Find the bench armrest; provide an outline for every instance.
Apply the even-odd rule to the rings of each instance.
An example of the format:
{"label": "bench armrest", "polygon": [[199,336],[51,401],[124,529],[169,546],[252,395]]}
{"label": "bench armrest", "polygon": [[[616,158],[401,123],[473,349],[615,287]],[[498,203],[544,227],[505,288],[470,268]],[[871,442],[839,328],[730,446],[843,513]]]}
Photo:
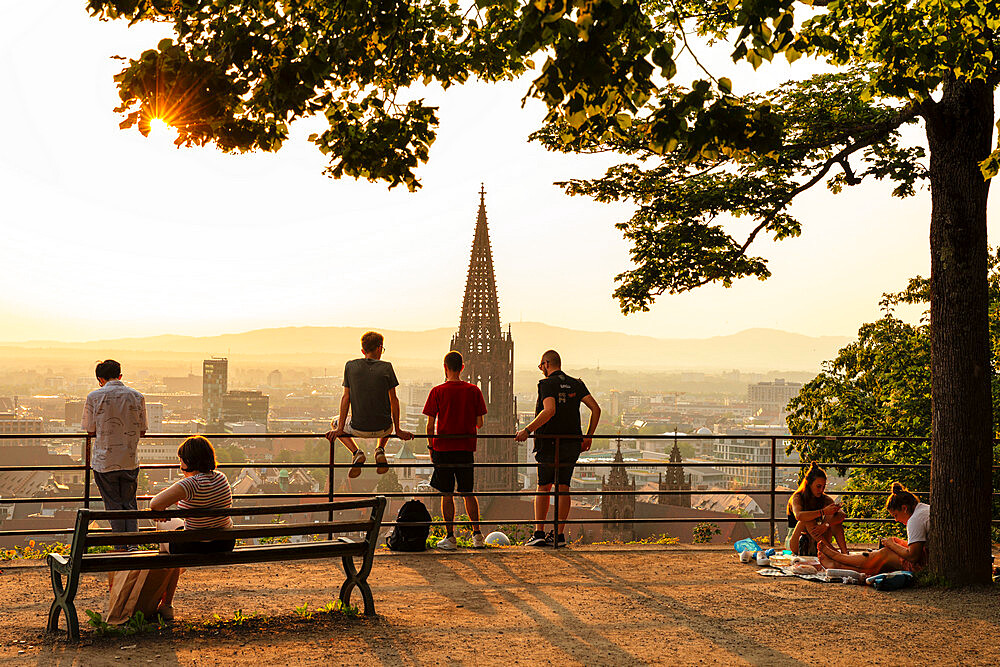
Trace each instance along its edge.
{"label": "bench armrest", "polygon": [[56,553],[49,553],[47,559],[51,569],[63,574],[68,574],[71,570],[71,565],[69,560],[63,555]]}

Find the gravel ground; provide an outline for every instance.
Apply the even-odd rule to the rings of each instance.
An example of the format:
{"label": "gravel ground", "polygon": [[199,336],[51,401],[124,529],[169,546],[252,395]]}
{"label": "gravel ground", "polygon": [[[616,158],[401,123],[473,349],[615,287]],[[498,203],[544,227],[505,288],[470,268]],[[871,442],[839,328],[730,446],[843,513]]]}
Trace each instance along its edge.
{"label": "gravel ground", "polygon": [[[1000,595],[995,589],[968,592],[916,589],[885,593],[862,587],[757,576],[756,566],[739,564],[731,549],[676,547],[572,547],[558,552],[525,548],[403,555],[379,552],[371,579],[379,616],[373,618],[318,615],[306,621],[294,609],[306,603],[313,610],[334,599],[342,577],[335,560],[188,570],[183,576],[175,605],[177,620],[173,627],[130,637],[98,637],[88,626],[79,645],[44,633],[45,614],[52,598],[48,569],[27,560],[4,564],[0,580],[0,663],[54,665],[255,663],[261,665],[334,663],[406,665],[477,663],[621,665],[634,663],[795,665],[804,664],[1000,664]],[[105,575],[84,575],[77,599],[77,610],[105,608],[107,587]],[[238,625],[232,621],[237,609],[250,619]]]}

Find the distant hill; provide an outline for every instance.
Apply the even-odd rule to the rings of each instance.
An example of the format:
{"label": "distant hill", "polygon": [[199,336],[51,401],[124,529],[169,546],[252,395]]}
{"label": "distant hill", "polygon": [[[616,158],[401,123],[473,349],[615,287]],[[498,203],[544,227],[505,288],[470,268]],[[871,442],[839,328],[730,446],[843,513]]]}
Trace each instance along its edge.
{"label": "distant hill", "polygon": [[[632,335],[615,332],[590,332],[557,327],[530,321],[511,324],[515,345],[515,364],[520,369],[534,368],[541,353],[552,347],[561,353],[567,368],[597,367],[642,370],[788,370],[817,371],[824,360],[831,359],[850,339],[836,336],[813,337],[772,329],[750,329],[731,335],[697,339],[674,339]],[[127,352],[148,359],[174,360],[207,357],[212,355],[279,360],[309,364],[338,362],[358,354],[360,336],[366,329],[353,327],[283,327],[204,337],[172,335],[79,342],[51,341],[30,341],[6,344],[0,347],[0,358],[49,356],[63,358],[86,352],[89,358]],[[386,337],[387,358],[400,365],[436,365],[447,350],[454,330],[448,327],[417,332],[382,330]]]}

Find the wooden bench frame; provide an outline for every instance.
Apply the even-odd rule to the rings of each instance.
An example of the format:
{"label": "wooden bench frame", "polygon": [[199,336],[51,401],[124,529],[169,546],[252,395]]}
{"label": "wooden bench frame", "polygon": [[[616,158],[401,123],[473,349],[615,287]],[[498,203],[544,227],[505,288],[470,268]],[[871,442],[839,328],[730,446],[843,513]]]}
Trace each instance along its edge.
{"label": "wooden bench frame", "polygon": [[[69,639],[79,641],[79,625],[74,601],[81,573],[184,567],[213,566],[323,558],[341,556],[346,579],[338,591],[342,604],[349,604],[352,591],[356,587],[363,597],[365,615],[375,615],[374,599],[367,579],[370,572],[386,503],[384,496],[368,499],[300,505],[237,507],[223,509],[179,510],[78,510],[71,548],[68,557],[53,553],[48,555],[54,597],[48,616],[47,632],[58,631],[60,612],[66,615]],[[351,510],[371,508],[370,517],[361,520],[239,526],[226,529],[186,530],[145,530],[117,533],[106,530],[90,530],[91,521],[115,519],[167,519],[171,518],[300,514]],[[253,539],[327,534],[328,539],[312,542],[238,547],[231,552],[203,554],[168,554],[147,551],[87,554],[88,547],[133,545],[227,539]],[[335,533],[366,532],[365,540],[358,542],[343,536],[333,540]],[[363,558],[360,568],[354,565],[355,556]]]}

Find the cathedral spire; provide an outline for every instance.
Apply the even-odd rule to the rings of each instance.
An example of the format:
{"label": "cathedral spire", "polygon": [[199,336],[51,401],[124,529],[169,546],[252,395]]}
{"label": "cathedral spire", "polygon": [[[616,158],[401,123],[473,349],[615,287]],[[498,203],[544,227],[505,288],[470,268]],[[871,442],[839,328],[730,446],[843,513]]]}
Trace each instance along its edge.
{"label": "cathedral spire", "polygon": [[[465,362],[464,379],[481,387],[487,406],[487,414],[481,434],[509,436],[505,438],[480,437],[477,446],[477,460],[484,462],[513,462],[518,460],[517,443],[508,437],[516,431],[516,405],[513,393],[513,341],[509,331],[501,332],[497,292],[485,203],[485,187],[481,185],[479,206],[459,327],[452,340],[451,349],[461,353]],[[521,488],[516,469],[510,468],[480,468],[475,471],[477,489],[488,491],[507,491]]]}
{"label": "cathedral spire", "polygon": [[476,345],[500,338],[500,320],[496,284],[485,203],[485,189],[481,184],[480,201],[469,266],[459,329],[459,335]]}

